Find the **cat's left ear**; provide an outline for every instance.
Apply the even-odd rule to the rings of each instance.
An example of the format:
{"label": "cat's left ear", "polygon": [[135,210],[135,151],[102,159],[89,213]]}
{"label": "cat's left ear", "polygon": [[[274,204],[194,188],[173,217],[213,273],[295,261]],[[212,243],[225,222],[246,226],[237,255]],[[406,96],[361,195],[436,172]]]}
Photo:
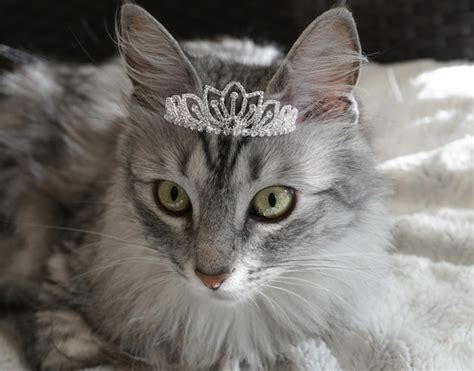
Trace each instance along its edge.
{"label": "cat's left ear", "polygon": [[138,5],[127,4],[122,7],[120,26],[120,48],[121,54],[126,64],[127,72],[133,83],[136,95],[141,100],[153,100],[153,103],[164,104],[166,97],[176,94],[191,93],[197,93],[201,91],[201,82],[194,68],[176,40],[171,35],[155,18]]}
{"label": "cat's left ear", "polygon": [[328,118],[339,118],[346,116],[355,120],[358,113],[356,103],[352,96],[353,89],[358,79],[360,66],[362,59],[360,45],[354,21],[349,11],[344,8],[338,8],[327,11],[310,24],[295,43],[267,87],[266,93],[285,103],[295,106],[299,112],[299,121],[309,117],[321,116]]}

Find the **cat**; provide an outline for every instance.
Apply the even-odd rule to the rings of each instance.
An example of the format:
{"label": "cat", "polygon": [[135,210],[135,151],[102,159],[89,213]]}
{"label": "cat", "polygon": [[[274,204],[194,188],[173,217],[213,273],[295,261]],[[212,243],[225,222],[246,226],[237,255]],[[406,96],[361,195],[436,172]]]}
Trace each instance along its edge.
{"label": "cat", "polygon": [[[27,364],[34,369],[58,370],[110,365],[118,368],[199,370],[272,369],[286,362],[285,349],[313,336],[332,341],[338,328],[363,312],[364,298],[379,287],[383,278],[376,271],[384,262],[389,244],[385,183],[375,168],[375,161],[364,134],[364,125],[354,91],[363,59],[353,18],[346,8],[332,8],[309,25],[285,57],[272,46],[259,47],[250,42],[230,39],[179,43],[151,15],[135,4],[123,5],[118,36],[121,57],[99,66],[77,66],[46,61],[38,57],[24,58],[4,49],[14,59],[13,68],[0,74],[0,248],[2,254],[0,284],[2,308],[13,316]],[[266,96],[299,109],[295,132],[268,137],[225,136],[185,129],[164,120],[166,97],[178,94],[201,94],[205,84],[221,89],[231,81],[239,81],[248,92],[262,90]]]}

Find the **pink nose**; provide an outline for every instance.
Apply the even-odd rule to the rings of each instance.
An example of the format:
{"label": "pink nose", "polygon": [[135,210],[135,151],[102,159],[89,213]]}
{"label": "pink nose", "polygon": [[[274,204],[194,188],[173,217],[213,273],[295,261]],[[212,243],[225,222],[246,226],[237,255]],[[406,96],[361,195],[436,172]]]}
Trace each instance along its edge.
{"label": "pink nose", "polygon": [[203,273],[196,269],[195,272],[196,276],[203,282],[205,286],[213,290],[215,290],[219,288],[222,284],[228,277],[230,273],[223,273],[215,275],[208,275]]}

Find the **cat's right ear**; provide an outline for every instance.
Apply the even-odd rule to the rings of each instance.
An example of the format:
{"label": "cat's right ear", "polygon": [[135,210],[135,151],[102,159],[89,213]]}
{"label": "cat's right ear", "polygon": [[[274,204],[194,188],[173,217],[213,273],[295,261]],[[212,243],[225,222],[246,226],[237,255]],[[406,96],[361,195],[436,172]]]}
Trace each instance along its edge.
{"label": "cat's right ear", "polygon": [[119,38],[120,51],[126,65],[127,72],[134,85],[134,95],[141,101],[153,104],[164,105],[166,97],[176,94],[191,93],[197,93],[201,91],[201,82],[193,66],[177,42],[165,28],[151,15],[142,8],[133,4],[127,4],[122,7],[121,16]]}
{"label": "cat's right ear", "polygon": [[286,104],[291,104],[299,110],[299,119],[314,115],[334,118],[349,117],[353,120],[357,118],[357,107],[352,95],[358,78],[360,66],[363,60],[355,24],[350,12],[344,8],[335,8],[324,13],[309,25],[295,43],[267,87],[267,93]]}

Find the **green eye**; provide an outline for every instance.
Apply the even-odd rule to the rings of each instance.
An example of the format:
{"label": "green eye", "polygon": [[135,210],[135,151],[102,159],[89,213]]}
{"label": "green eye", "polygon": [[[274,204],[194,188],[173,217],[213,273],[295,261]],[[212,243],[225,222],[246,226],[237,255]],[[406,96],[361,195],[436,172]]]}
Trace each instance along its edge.
{"label": "green eye", "polygon": [[294,191],[290,188],[282,186],[271,186],[259,191],[254,198],[252,203],[253,207],[253,211],[256,216],[266,219],[270,221],[284,217],[290,212],[294,205]]}
{"label": "green eye", "polygon": [[170,181],[165,180],[159,182],[156,187],[155,194],[156,199],[159,204],[168,212],[177,214],[187,212],[191,207],[191,203],[189,197],[182,187],[175,183]]}

